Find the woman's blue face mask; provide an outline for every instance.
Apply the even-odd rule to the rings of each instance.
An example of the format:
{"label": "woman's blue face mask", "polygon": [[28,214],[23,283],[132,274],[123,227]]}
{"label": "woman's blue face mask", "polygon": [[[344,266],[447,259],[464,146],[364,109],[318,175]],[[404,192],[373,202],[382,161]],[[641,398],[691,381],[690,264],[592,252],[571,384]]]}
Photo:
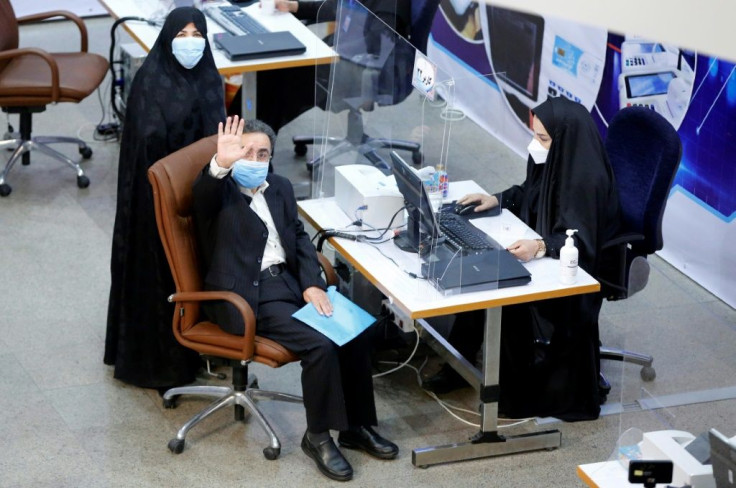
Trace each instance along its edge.
{"label": "woman's blue face mask", "polygon": [[179,63],[186,69],[192,69],[200,60],[202,58],[205,47],[205,39],[201,37],[186,36],[188,37],[177,37],[172,40],[172,50],[173,54]]}
{"label": "woman's blue face mask", "polygon": [[265,180],[268,174],[269,163],[267,162],[252,161],[241,159],[233,164],[231,172],[232,176],[239,185],[246,188],[253,189],[259,187]]}

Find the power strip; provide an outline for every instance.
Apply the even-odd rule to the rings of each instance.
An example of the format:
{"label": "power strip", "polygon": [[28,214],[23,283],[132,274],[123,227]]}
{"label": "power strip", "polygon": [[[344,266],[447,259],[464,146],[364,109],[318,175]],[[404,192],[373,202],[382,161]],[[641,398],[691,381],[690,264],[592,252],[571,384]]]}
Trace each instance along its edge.
{"label": "power strip", "polygon": [[392,322],[404,332],[408,333],[414,331],[414,320],[409,317],[406,313],[387,299],[383,299],[381,303],[382,312],[388,313]]}

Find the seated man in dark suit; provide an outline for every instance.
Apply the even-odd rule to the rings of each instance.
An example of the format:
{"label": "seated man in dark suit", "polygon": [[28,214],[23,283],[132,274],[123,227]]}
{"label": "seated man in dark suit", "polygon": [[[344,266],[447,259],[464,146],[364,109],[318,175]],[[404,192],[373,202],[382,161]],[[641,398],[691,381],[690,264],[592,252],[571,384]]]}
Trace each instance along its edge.
{"label": "seated man in dark suit", "polygon": [[[218,126],[217,153],[203,170],[193,186],[194,221],[205,268],[205,286],[207,290],[230,290],[239,294],[249,303],[257,318],[257,333],[281,344],[301,359],[303,395],[308,427],[301,444],[305,453],[314,460],[322,473],[333,479],[343,481],[351,479],[353,470],[331,438],[329,429],[340,431],[338,441],[341,446],[363,450],[377,458],[392,459],[398,455],[398,447],[371,429],[377,422],[371,373],[369,337],[364,333],[341,347],[307,325],[293,318],[292,314],[308,302],[322,315],[331,315],[332,306],[326,292],[315,250],[298,217],[296,201],[291,184],[286,178],[267,172],[276,133],[263,122],[238,120],[237,116]],[[208,317],[229,333],[243,334],[244,326],[238,312],[229,304],[216,302],[203,308]]]}

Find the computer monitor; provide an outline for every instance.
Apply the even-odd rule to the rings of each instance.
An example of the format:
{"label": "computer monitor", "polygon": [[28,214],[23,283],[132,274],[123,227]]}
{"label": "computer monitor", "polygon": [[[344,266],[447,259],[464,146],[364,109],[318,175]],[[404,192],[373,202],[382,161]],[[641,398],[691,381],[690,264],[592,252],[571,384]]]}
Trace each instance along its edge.
{"label": "computer monitor", "polygon": [[715,429],[709,429],[709,438],[712,469],[716,488],[728,488],[736,486],[736,440],[728,438]]}
{"label": "computer monitor", "polygon": [[394,243],[401,249],[408,252],[423,253],[428,250],[432,243],[442,236],[426,189],[421,179],[415,172],[394,150],[390,154],[393,173],[399,190],[404,198],[408,215],[407,228],[394,238]]}
{"label": "computer monitor", "polygon": [[492,6],[487,6],[490,42],[490,50],[494,70],[498,78],[527,99],[528,103],[534,104],[538,103],[539,87],[539,78],[542,50],[544,27],[544,19],[540,16]]}

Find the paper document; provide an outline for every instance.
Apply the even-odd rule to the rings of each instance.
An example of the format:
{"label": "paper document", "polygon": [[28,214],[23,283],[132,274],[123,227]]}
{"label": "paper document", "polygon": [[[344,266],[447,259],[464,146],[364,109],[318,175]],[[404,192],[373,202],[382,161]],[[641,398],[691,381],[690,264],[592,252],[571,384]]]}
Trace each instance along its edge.
{"label": "paper document", "polygon": [[336,290],[335,286],[330,286],[326,292],[333,306],[333,314],[329,317],[320,315],[312,304],[308,303],[292,315],[296,319],[300,320],[323,334],[339,346],[343,345],[356,337],[375,322],[376,318],[351,301]]}

